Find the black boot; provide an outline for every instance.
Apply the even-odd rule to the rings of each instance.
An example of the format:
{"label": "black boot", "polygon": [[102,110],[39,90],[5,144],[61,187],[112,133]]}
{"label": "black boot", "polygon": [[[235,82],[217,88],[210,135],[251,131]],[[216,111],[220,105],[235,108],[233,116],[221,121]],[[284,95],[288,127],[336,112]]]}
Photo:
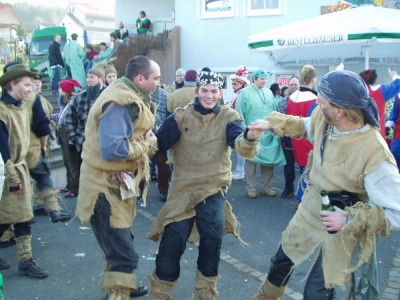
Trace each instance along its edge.
{"label": "black boot", "polygon": [[139,285],[136,290],[132,290],[130,294],[130,296],[131,298],[140,297],[147,294],[148,292],[148,288],[144,285]]}
{"label": "black boot", "polygon": [[44,278],[48,276],[48,272],[41,268],[33,258],[31,258],[20,262],[18,266],[19,272],[22,274],[36,278]]}
{"label": "black boot", "polygon": [[167,200],[167,193],[160,193],[160,201],[162,202],[166,202]]}
{"label": "black boot", "polygon": [[33,208],[33,212],[35,216],[48,216],[48,213],[44,207],[45,206],[37,206]]}
{"label": "black boot", "polygon": [[7,261],[2,258],[0,258],[0,270],[5,270],[10,268],[11,266],[11,264]]}
{"label": "black boot", "polygon": [[293,190],[285,189],[284,190],[282,194],[281,193],[281,198],[285,198],[289,199],[294,197],[294,193]]}
{"label": "black boot", "polygon": [[6,241],[0,241],[0,248],[8,248],[6,247],[12,246],[16,244],[16,242],[15,238],[11,238],[10,240]]}
{"label": "black boot", "polygon": [[62,210],[60,211],[50,211],[49,213],[51,220],[53,223],[60,222],[65,222],[71,219],[72,217],[72,215]]}

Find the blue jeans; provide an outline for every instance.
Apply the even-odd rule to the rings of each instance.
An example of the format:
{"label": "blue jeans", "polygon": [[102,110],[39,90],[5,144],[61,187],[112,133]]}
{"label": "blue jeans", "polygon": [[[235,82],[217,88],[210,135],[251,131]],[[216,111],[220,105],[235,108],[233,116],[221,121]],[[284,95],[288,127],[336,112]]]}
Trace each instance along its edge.
{"label": "blue jeans", "polygon": [[37,164],[34,168],[29,170],[31,178],[32,177],[35,181],[36,179],[36,186],[39,192],[47,188],[53,188],[53,183],[51,177],[51,170],[49,164],[48,159],[43,157],[41,153]]}
{"label": "blue jeans", "polygon": [[52,85],[52,90],[53,92],[58,91],[59,87],[58,85],[61,80],[61,66],[57,66],[53,68],[52,69],[53,73],[53,77],[51,87]]}
{"label": "blue jeans", "polygon": [[86,75],[87,73],[93,66],[93,61],[90,61],[90,60],[86,62],[84,68],[85,66],[85,69]]}
{"label": "blue jeans", "polygon": [[219,263],[222,240],[224,234],[225,212],[225,197],[218,193],[207,197],[206,200],[198,204],[195,208],[196,216],[192,218],[168,224],[166,227],[159,246],[159,252],[156,258],[156,275],[160,280],[173,282],[179,278],[180,272],[180,259],[184,252],[186,247],[186,243],[195,221],[200,236],[199,251],[197,262],[197,266],[199,270],[204,276],[209,277],[217,276]]}
{"label": "blue jeans", "polygon": [[133,244],[134,237],[130,229],[131,228],[111,228],[110,221],[111,209],[109,203],[103,194],[100,194],[97,200],[93,214],[90,220],[95,236],[105,256],[107,262],[111,264],[109,271],[128,273],[132,273],[137,268],[138,262],[138,256],[134,249]]}

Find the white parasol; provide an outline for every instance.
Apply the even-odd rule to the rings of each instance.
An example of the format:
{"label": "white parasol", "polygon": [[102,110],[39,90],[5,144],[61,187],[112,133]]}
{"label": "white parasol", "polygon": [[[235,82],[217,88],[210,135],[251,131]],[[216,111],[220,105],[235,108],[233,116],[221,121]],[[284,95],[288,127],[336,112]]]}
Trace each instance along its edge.
{"label": "white parasol", "polygon": [[369,69],[369,63],[392,65],[400,65],[400,10],[378,7],[370,5],[365,5],[358,7],[352,7],[345,10],[315,17],[269,30],[248,37],[248,45],[250,49],[267,53],[272,61],[278,65],[303,65],[307,64],[318,65],[337,65],[342,62],[346,64],[365,61],[365,69]]}

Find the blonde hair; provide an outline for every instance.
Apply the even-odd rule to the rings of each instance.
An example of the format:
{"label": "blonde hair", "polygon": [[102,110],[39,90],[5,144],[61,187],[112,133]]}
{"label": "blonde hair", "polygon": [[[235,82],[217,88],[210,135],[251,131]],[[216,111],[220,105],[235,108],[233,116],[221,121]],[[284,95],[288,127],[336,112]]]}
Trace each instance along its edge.
{"label": "blonde hair", "polygon": [[311,81],[313,78],[317,77],[317,72],[315,68],[311,65],[306,65],[302,68],[301,73],[301,83],[304,85],[308,85]]}
{"label": "blonde hair", "polygon": [[361,109],[356,109],[342,108],[345,112],[345,114],[353,124],[359,124],[363,126],[367,123],[374,127],[375,125],[369,122],[367,118],[366,119]]}

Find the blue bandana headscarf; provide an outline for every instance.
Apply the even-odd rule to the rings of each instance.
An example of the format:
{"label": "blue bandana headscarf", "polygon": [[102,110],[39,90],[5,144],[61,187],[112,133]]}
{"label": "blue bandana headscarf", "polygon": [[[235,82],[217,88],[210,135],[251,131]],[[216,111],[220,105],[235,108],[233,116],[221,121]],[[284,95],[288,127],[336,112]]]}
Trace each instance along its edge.
{"label": "blue bandana headscarf", "polygon": [[339,71],[332,71],[323,76],[318,87],[318,92],[330,102],[340,108],[361,109],[364,115],[372,125],[379,127],[379,115],[377,106],[374,99],[371,98],[368,93],[368,89],[362,77],[353,72],[345,70],[341,70]]}

